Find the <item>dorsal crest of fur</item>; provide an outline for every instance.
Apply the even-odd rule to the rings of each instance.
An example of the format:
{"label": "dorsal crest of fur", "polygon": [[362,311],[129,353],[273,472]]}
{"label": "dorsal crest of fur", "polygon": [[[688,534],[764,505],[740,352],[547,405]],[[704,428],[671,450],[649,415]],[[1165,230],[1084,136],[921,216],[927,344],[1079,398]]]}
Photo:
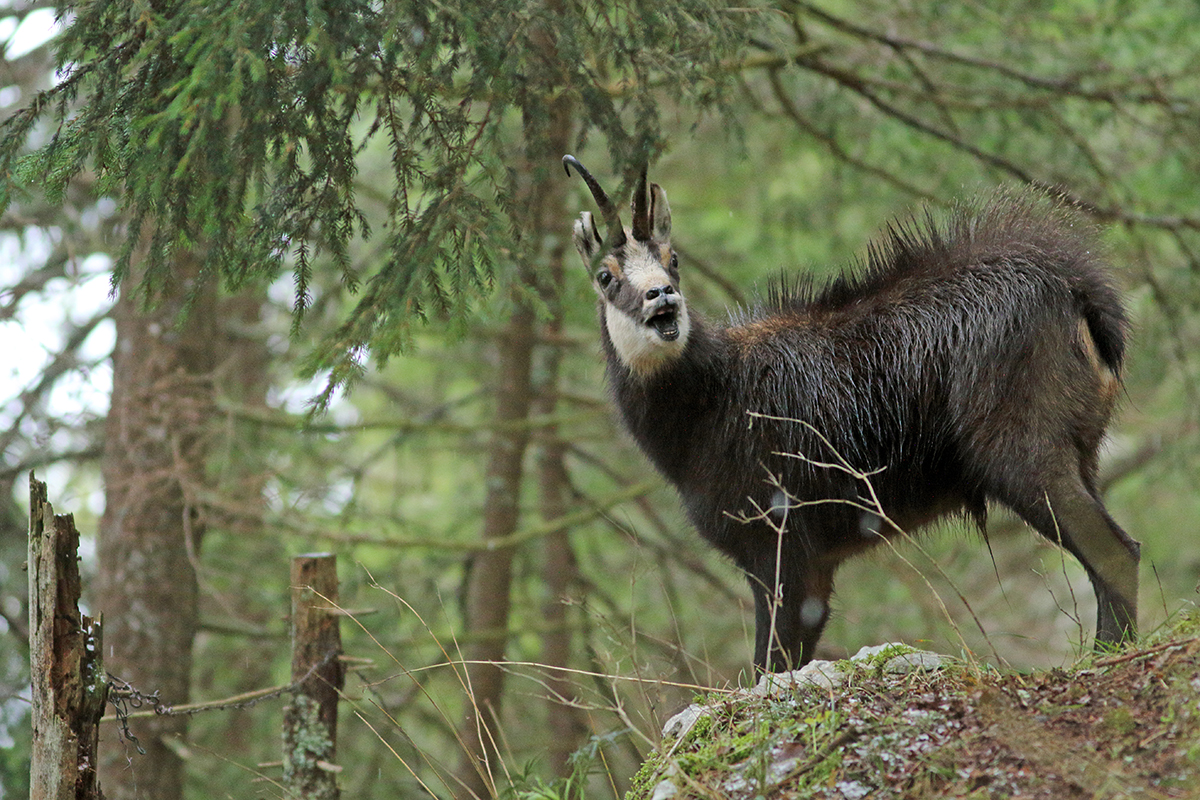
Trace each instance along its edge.
{"label": "dorsal crest of fur", "polygon": [[1119,297],[1104,277],[1104,267],[1094,238],[1096,231],[1053,200],[1040,194],[998,191],[982,202],[955,204],[944,223],[927,211],[921,217],[895,221],[868,248],[866,258],[825,283],[817,283],[810,275],[781,273],[768,285],[764,301],[755,308],[731,316],[732,324],[747,324],[775,315],[837,315],[853,308],[898,301],[902,295],[939,282],[965,269],[984,270],[999,260],[1018,270],[1023,262],[1032,270],[1038,265],[1056,264],[1061,278],[1080,299],[1095,298],[1103,302],[1085,304],[1085,316],[1103,362],[1114,371],[1121,367],[1127,324],[1124,315],[1111,312],[1120,306]]}

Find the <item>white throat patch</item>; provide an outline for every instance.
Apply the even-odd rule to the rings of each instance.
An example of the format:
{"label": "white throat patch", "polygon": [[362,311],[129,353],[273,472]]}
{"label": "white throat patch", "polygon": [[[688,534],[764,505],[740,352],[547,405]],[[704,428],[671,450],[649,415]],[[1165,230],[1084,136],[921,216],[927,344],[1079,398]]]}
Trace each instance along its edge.
{"label": "white throat patch", "polygon": [[690,321],[685,304],[681,299],[677,307],[679,336],[671,341],[664,340],[652,327],[630,317],[608,303],[604,306],[604,317],[609,337],[621,362],[637,375],[645,378],[680,356],[686,346],[690,329]]}

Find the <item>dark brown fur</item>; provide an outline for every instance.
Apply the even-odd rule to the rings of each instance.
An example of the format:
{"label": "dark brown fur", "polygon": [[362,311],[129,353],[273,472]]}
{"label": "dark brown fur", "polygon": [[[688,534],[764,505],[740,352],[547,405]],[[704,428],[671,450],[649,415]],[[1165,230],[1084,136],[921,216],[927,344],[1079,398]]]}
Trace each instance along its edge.
{"label": "dark brown fur", "polygon": [[826,621],[837,564],[900,530],[910,531],[947,514],[966,513],[983,525],[989,501],[1008,506],[1045,537],[1066,547],[1087,569],[1099,600],[1097,642],[1114,642],[1135,634],[1138,546],[1109,516],[1096,490],[1097,453],[1113,408],[1125,344],[1126,316],[1087,231],[1068,211],[1045,199],[1004,195],[979,208],[958,208],[945,226],[925,221],[892,227],[861,270],[818,289],[804,283],[780,284],[761,308],[738,314],[724,327],[690,314],[691,332],[681,356],[647,375],[621,364],[600,315],[613,395],[622,420],[646,455],[679,492],[689,517],[703,536],[747,572],[756,602],[756,666],[775,671],[808,662]]}

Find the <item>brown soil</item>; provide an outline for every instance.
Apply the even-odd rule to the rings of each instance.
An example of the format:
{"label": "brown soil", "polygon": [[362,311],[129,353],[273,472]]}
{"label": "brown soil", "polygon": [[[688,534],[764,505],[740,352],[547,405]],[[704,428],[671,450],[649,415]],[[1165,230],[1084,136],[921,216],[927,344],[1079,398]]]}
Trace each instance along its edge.
{"label": "brown soil", "polygon": [[912,708],[932,707],[945,715],[947,734],[945,744],[927,759],[902,759],[913,774],[872,796],[912,796],[905,788],[928,789],[942,798],[968,796],[1050,798],[1200,797],[1200,739],[1196,738],[1200,720],[1200,639],[1191,639],[1095,662],[1093,667],[1074,672],[1057,670],[1029,675],[985,673],[972,687],[970,680],[955,693],[930,692],[918,697]]}
{"label": "brown soil", "polygon": [[892,677],[871,669],[855,669],[846,684],[832,690],[803,689],[775,697],[730,696],[708,703],[713,713],[680,743],[668,739],[639,775],[632,797],[673,796],[666,780],[676,785],[675,797],[887,799],[891,798],[1200,798],[1200,638],[1176,634],[1178,638],[1111,656],[1095,658],[1078,669],[1019,674],[970,665]]}

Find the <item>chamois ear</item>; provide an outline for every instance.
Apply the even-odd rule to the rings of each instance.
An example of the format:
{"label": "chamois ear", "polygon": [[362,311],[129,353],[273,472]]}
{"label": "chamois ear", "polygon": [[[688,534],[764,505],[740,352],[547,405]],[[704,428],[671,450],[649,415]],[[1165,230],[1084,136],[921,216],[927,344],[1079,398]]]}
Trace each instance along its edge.
{"label": "chamois ear", "polygon": [[671,223],[670,211],[665,191],[655,182],[650,188],[650,217],[652,225],[652,234],[654,239],[662,244],[670,241]]}
{"label": "chamois ear", "polygon": [[593,216],[590,212],[582,212],[580,216],[575,222],[573,228],[573,241],[587,269],[591,269],[592,261],[601,249],[603,242]]}

